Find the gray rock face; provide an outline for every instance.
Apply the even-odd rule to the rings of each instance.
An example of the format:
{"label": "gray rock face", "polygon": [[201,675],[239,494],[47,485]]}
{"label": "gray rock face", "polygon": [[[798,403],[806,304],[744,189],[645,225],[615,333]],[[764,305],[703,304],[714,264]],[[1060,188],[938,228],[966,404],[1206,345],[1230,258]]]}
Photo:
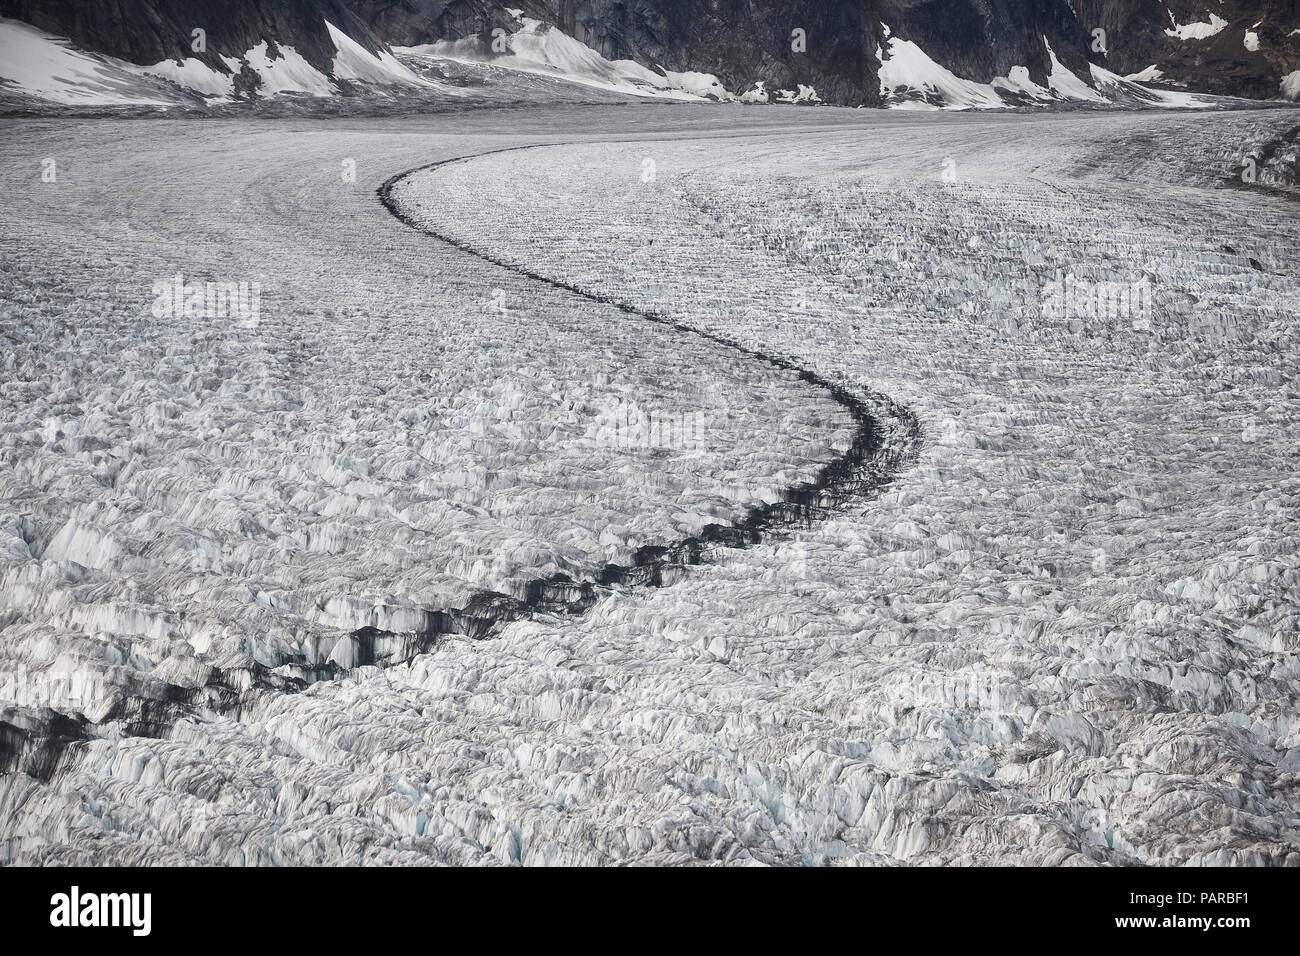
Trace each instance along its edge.
{"label": "gray rock face", "polygon": [[[373,52],[381,45],[343,0],[0,0],[0,15],[26,22],[56,35],[67,37],[80,47],[146,66],[167,59],[197,58],[222,73],[229,70],[221,55],[237,58],[264,40],[272,47],[278,43],[290,45],[317,69],[329,72],[336,50],[324,22],[328,20]],[[194,29],[205,30],[205,50],[194,50]]]}
{"label": "gray rock face", "polygon": [[[886,23],[896,35],[916,42],[937,60],[963,77],[987,81],[1017,65],[1027,66],[1037,82],[1049,73],[1048,57],[1039,37],[1046,36],[1061,60],[1076,70],[1086,65],[1086,37],[1064,0],[723,0],[707,4],[679,0],[522,0],[513,8],[559,27],[610,59],[634,59],[648,66],[714,73],[733,91],[762,81],[770,88],[815,87],[824,101],[842,105],[880,105],[877,52]],[[514,21],[499,4],[482,0],[412,0],[397,6],[380,0],[348,0],[358,16],[381,38],[393,44],[417,44],[479,36],[486,46],[493,28],[510,29]],[[794,30],[804,30],[806,49],[796,49]]]}
{"label": "gray rock face", "polygon": [[[1115,73],[1133,74],[1154,66],[1161,72],[1159,82],[1203,92],[1259,98],[1278,97],[1281,77],[1300,69],[1300,4],[1295,0],[1226,0],[1213,6],[1194,0],[1069,0],[1080,24],[1090,33],[1097,28],[1105,30],[1107,51],[1103,63]],[[1175,28],[1201,22],[1213,28],[1211,13],[1224,23],[1222,27],[1208,36],[1179,36]],[[1253,34],[1258,42],[1248,42],[1248,34]]]}
{"label": "gray rock face", "polygon": [[[291,45],[315,67],[328,73],[335,50],[323,22],[327,19],[369,49],[478,37],[487,51],[494,28],[511,32],[519,26],[506,8],[554,25],[610,59],[632,59],[652,68],[715,73],[730,90],[744,90],[761,81],[771,90],[813,86],[825,103],[880,106],[878,51],[885,23],[897,37],[915,42],[936,61],[964,78],[986,82],[1020,65],[1041,85],[1051,69],[1044,36],[1063,65],[1084,76],[1089,59],[1123,75],[1157,67],[1160,82],[1195,91],[1263,98],[1278,97],[1282,78],[1300,68],[1300,5],[1296,0],[1227,0],[1218,7],[1224,25],[1213,33],[1178,35],[1171,27],[1209,21],[1203,4],[1190,0],[822,0],[508,0],[137,0],[0,0],[0,13],[68,37],[81,46],[141,64],[194,55],[224,73],[221,55],[237,58],[263,40]],[[208,51],[192,52],[191,35],[196,26],[207,30]],[[1093,29],[1105,30],[1105,53],[1093,49]],[[804,48],[795,41],[795,30],[804,30]]]}

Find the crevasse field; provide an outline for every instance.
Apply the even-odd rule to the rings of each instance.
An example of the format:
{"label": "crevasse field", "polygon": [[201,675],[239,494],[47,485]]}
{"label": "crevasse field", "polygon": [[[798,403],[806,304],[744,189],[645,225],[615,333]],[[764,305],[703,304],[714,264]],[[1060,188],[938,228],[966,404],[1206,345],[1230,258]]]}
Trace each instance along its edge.
{"label": "crevasse field", "polygon": [[[1300,864],[1300,481],[1294,471],[1300,432],[1300,208],[1286,192],[1224,186],[1248,149],[1296,126],[1300,113],[974,115],[637,106],[376,120],[5,121],[0,143],[0,382],[0,863],[158,864]],[[869,485],[743,549],[713,545],[656,585],[610,582],[605,570],[769,506],[849,453],[859,428],[843,403],[799,368],[856,396],[876,417],[879,469]],[[259,282],[256,319],[154,316],[155,282]],[[583,606],[531,600],[544,579],[588,585]]]}

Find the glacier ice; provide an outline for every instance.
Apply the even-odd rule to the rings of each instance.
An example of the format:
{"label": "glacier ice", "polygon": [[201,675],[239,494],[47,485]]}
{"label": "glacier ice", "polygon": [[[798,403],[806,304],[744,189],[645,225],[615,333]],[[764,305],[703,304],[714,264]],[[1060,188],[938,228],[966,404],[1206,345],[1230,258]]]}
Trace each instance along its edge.
{"label": "glacier ice", "polygon": [[[67,124],[19,129],[0,146],[5,168],[24,170],[33,155],[83,155],[53,193],[19,188],[0,196],[6,220],[41,224],[12,239],[0,323],[7,365],[0,397],[0,735],[25,768],[0,777],[0,857],[6,862],[228,864],[919,863],[1297,863],[1298,715],[1295,329],[1300,307],[1293,207],[1265,193],[1215,188],[1248,146],[1295,125],[1294,113],[1017,117],[798,112],[775,132],[747,113],[719,132],[715,111],[682,109],[585,128],[575,114],[347,125],[222,124],[224,148],[161,133],[175,124]],[[924,430],[918,459],[875,496],[746,549],[724,551],[658,588],[612,587],[580,617],[543,613],[410,653],[426,615],[512,590],[554,568],[582,579],[607,561],[729,516],[816,472],[851,440],[851,424],[823,391],[708,344],[462,253],[390,217],[373,189],[416,166],[525,145],[408,175],[396,198],[425,226],[517,267],[797,362],[862,397],[887,424],[884,394],[915,411]],[[150,282],[179,270],[202,279],[219,256],[223,275],[263,282],[263,319],[255,330],[149,316]],[[1146,315],[1043,309],[1058,272],[1078,285],[1150,281]],[[708,441],[642,441],[610,430],[637,414],[701,413]],[[341,157],[358,159],[355,188],[337,180]]]}

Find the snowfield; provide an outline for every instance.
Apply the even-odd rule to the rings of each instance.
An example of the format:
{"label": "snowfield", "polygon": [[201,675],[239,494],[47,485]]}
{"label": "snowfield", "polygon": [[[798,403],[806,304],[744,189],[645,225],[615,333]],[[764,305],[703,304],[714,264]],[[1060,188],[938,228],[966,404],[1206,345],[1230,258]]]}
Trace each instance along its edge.
{"label": "snowfield", "polygon": [[[649,106],[383,121],[7,122],[2,145],[0,472],[0,750],[15,768],[0,778],[0,860],[10,863],[325,864],[831,863],[1300,864],[1300,600],[1297,347],[1300,220],[1292,197],[1223,185],[1298,113],[966,115]],[[772,354],[848,391],[875,415],[893,467],[887,482],[745,549],[717,548],[658,587],[599,583],[605,566],[739,518],[847,454],[856,426],[829,390],[751,355]],[[172,278],[260,283],[256,319],[153,315],[153,283]],[[530,582],[562,574],[596,589],[584,614],[539,609],[491,627],[466,625],[528,598]]]}

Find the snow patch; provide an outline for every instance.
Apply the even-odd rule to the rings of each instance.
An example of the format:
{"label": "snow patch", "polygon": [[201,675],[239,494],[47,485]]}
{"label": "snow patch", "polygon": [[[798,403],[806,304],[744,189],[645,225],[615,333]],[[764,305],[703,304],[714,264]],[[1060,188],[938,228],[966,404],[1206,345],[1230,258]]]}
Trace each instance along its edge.
{"label": "snow patch", "polygon": [[1018,65],[1012,67],[1007,78],[995,78],[990,85],[996,89],[1003,89],[1013,94],[1038,100],[1046,100],[1051,99],[1050,92],[1032,81],[1028,68]]}
{"label": "snow patch", "polygon": [[1288,74],[1281,79],[1280,83],[1281,95],[1286,99],[1294,101],[1300,101],[1300,69]]}
{"label": "snow patch", "polygon": [[[220,101],[234,98],[234,77],[246,64],[261,77],[260,95],[271,97],[284,93],[326,97],[339,93],[331,78],[316,69],[290,45],[280,44],[274,57],[265,39],[241,57],[220,56],[228,74],[194,57],[141,66],[76,48],[69,40],[51,35],[19,21],[0,19],[0,89],[10,88],[54,102],[72,105],[175,105],[183,101],[181,91]],[[388,53],[372,54],[337,28],[326,22],[338,52],[332,69],[339,78],[375,84],[428,85]],[[178,88],[174,99],[155,82],[162,79]]]}
{"label": "snow patch", "polygon": [[170,105],[168,101],[156,98],[151,92],[140,88],[139,70],[119,61],[78,50],[68,39],[57,37],[15,20],[0,19],[0,91],[12,89],[58,103],[74,105]]}
{"label": "snow patch", "polygon": [[1058,61],[1044,37],[1044,42],[1051,60],[1052,70],[1046,89],[1032,80],[1028,68],[1018,65],[1011,68],[1007,77],[998,77],[986,84],[962,78],[935,61],[915,43],[893,36],[888,25],[882,24],[887,51],[882,47],[877,48],[881,93],[889,107],[899,109],[996,109],[1025,104],[1045,104],[1061,100],[1083,101],[1105,104],[1108,100]]}
{"label": "snow patch", "polygon": [[1134,82],[1152,82],[1159,81],[1163,75],[1163,71],[1153,64],[1142,70],[1136,73],[1125,75],[1123,79]]}
{"label": "snow patch", "polygon": [[1114,101],[1130,100],[1171,108],[1201,109],[1211,107],[1212,101],[1188,93],[1155,89],[1141,85],[1133,80],[1139,76],[1157,80],[1162,73],[1152,66],[1138,74],[1122,77],[1094,64],[1090,64],[1090,71],[1095,85]]}
{"label": "snow patch", "polygon": [[1176,23],[1172,28],[1164,31],[1166,35],[1173,36],[1185,41],[1205,39],[1216,35],[1228,26],[1229,22],[1211,12],[1209,22],[1194,22],[1180,25]]}
{"label": "snow patch", "polygon": [[337,89],[329,79],[313,66],[292,47],[284,44],[278,44],[279,58],[271,58],[267,41],[262,41],[247,52],[244,58],[263,80],[258,93],[268,97],[283,93],[303,94],[320,97],[328,97],[337,93]]}
{"label": "snow patch", "polygon": [[336,79],[385,85],[429,86],[427,82],[413,73],[390,53],[382,50],[377,54],[371,52],[347,34],[326,20],[325,24],[337,51],[332,67],[332,73]]}
{"label": "snow patch", "polygon": [[896,108],[938,108],[940,100],[944,108],[955,110],[1006,107],[1005,101],[988,85],[961,78],[936,62],[914,42],[894,37],[887,25],[882,24],[886,46],[878,46],[876,55],[879,62],[880,92],[889,106]]}
{"label": "snow patch", "polygon": [[[725,88],[717,77],[711,74],[692,71],[676,72],[664,70],[665,75],[671,85],[679,89],[703,98],[714,97],[720,99],[728,99],[732,96]],[[620,61],[628,64],[633,61]]]}
{"label": "snow patch", "polygon": [[709,99],[730,100],[735,98],[714,75],[695,72],[655,72],[631,60],[609,61],[594,50],[549,24],[523,16],[519,11],[510,11],[521,25],[519,30],[509,35],[506,54],[485,54],[476,38],[439,42],[419,46],[395,48],[396,52],[408,55],[433,57],[458,62],[483,64],[561,79],[591,87],[638,96],[693,101]]}
{"label": "snow patch", "polygon": [[777,96],[778,102],[789,103],[817,103],[822,101],[813,87],[798,83],[798,91],[788,90],[779,90]]}
{"label": "snow patch", "polygon": [[[141,68],[145,74],[157,76],[208,98],[228,99],[232,97],[234,77],[229,73],[221,73],[199,59],[191,57],[180,61],[166,60],[152,66]],[[231,72],[238,72],[239,62],[227,60],[227,64],[235,63]]]}
{"label": "snow patch", "polygon": [[1050,59],[1051,71],[1048,80],[1049,88],[1065,98],[1100,103],[1108,103],[1109,101],[1063,65],[1057,58],[1047,38],[1043,36],[1043,42]]}

